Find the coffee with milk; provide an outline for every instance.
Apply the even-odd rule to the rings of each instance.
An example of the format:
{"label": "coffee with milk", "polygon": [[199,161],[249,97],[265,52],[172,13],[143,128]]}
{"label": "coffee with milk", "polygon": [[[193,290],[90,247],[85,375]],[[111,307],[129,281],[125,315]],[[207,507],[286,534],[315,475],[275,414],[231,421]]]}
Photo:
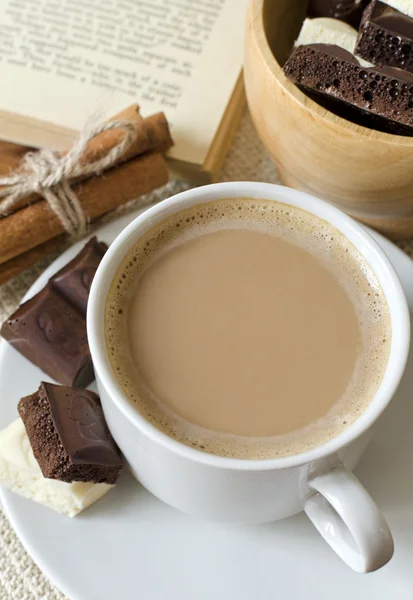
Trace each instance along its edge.
{"label": "coffee with milk", "polygon": [[183,210],[150,229],[130,250],[117,271],[106,302],[105,321],[106,342],[113,370],[128,399],[146,419],[175,440],[213,454],[241,459],[267,459],[301,453],[332,439],[355,421],[373,399],[382,379],[390,353],[391,325],[385,297],[372,270],[352,244],[329,224],[302,210],[271,201],[252,199],[225,199]]}

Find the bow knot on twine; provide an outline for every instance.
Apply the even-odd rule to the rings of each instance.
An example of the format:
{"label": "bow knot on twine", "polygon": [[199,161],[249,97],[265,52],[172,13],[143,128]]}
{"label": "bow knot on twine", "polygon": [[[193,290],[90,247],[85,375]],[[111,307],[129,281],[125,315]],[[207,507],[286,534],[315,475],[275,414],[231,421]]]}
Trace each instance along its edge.
{"label": "bow knot on twine", "polygon": [[[18,171],[4,177],[0,177],[0,186],[6,186],[0,190],[0,214],[6,214],[13,211],[20,199],[32,193],[36,193],[44,198],[61,222],[65,230],[72,236],[79,236],[84,234],[86,230],[86,219],[79,200],[71,187],[71,182],[77,178],[84,178],[90,175],[98,175],[115,164],[129,148],[136,138],[136,128],[133,122],[125,120],[115,120],[85,128],[74,146],[65,155],[46,149],[26,153],[20,164]],[[88,162],[82,160],[88,143],[99,134],[112,129],[118,129],[124,132],[122,139],[102,157]]]}

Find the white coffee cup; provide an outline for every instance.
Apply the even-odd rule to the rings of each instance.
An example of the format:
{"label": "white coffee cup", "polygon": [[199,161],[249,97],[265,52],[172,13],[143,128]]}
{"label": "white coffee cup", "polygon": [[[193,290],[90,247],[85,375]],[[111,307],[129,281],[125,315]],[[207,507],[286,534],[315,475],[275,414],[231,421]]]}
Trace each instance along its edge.
{"label": "white coffee cup", "polygon": [[[87,318],[88,338],[103,408],[110,429],[133,473],[146,488],[163,501],[184,512],[200,517],[250,523],[271,521],[287,517],[304,510],[323,537],[343,560],[357,572],[368,572],[378,569],[389,561],[393,553],[393,540],[387,524],[373,500],[352,472],[370,440],[373,426],[390,401],[402,376],[408,354],[410,334],[409,313],[403,290],[394,269],[381,249],[364,228],[331,205],[304,193],[281,186],[259,183],[234,182],[210,185],[183,192],[164,201],[141,214],[118,236],[105,255],[94,278],[89,300]],[[113,373],[106,349],[104,329],[104,307],[110,284],[124,255],[149,228],[173,214],[194,205],[230,197],[263,198],[280,202],[303,209],[330,223],[348,239],[365,258],[377,277],[388,302],[392,329],[392,339],[389,361],[381,384],[373,400],[361,416],[342,433],[320,446],[302,454],[270,460],[243,460],[213,456],[180,443],[156,428],[143,417],[127,398]]]}

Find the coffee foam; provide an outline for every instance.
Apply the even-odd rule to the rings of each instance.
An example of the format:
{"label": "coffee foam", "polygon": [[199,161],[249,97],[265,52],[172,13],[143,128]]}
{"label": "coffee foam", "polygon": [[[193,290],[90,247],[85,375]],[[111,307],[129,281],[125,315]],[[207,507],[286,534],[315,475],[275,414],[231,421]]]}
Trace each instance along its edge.
{"label": "coffee foam", "polygon": [[[123,260],[111,285],[105,307],[105,327],[107,348],[113,370],[124,392],[143,416],[159,429],[171,437],[185,444],[216,455],[248,459],[264,459],[287,456],[307,451],[328,441],[343,431],[359,417],[373,398],[381,382],[389,357],[391,341],[391,323],[386,299],[374,274],[368,264],[352,244],[328,223],[302,210],[272,201],[249,199],[224,199],[185,210],[156,225],[143,236]],[[272,437],[248,437],[214,432],[188,422],[168,408],[147,389],[132,361],[128,349],[127,316],[128,304],[140,278],[153,261],[172,248],[189,240],[204,234],[226,229],[249,229],[277,236],[310,252],[337,278],[352,301],[359,319],[362,337],[362,349],[352,378],[344,394],[323,418],[297,431]]]}

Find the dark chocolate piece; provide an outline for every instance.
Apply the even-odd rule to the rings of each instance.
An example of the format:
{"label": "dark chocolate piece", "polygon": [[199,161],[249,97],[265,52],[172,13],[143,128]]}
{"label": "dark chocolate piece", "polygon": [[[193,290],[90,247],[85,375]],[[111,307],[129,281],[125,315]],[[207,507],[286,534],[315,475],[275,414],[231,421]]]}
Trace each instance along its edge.
{"label": "dark chocolate piece", "polygon": [[106,424],[99,398],[96,394],[91,391],[55,385],[42,382],[37,392],[20,400],[18,410],[25,426],[34,455],[45,477],[66,482],[75,481],[114,484],[123,466],[120,454]]}
{"label": "dark chocolate piece", "polygon": [[349,119],[353,110],[362,116],[362,124],[376,129],[378,123],[387,129],[386,131],[403,135],[413,135],[413,75],[405,71],[389,67],[363,68],[351,53],[337,46],[321,44],[297,46],[284,66],[286,76],[307,93],[339,103],[345,108]]}
{"label": "dark chocolate piece", "polygon": [[374,64],[391,66],[403,69],[413,73],[413,19],[382,2],[373,0],[364,12],[356,45],[355,54]]}
{"label": "dark chocolate piece", "polygon": [[93,366],[87,340],[86,325],[85,318],[48,284],[42,291],[19,307],[3,325],[1,329],[1,334],[12,346],[56,381],[66,385],[87,386],[94,378]]}
{"label": "dark chocolate piece", "polygon": [[369,0],[309,0],[307,15],[312,18],[322,17],[335,18],[345,21],[356,28],[359,26],[363,11]]}
{"label": "dark chocolate piece", "polygon": [[80,253],[70,262],[55,275],[50,280],[54,288],[82,313],[86,315],[87,304],[90,288],[96,271],[103,256],[107,249],[107,245],[93,237],[84,247]]}

